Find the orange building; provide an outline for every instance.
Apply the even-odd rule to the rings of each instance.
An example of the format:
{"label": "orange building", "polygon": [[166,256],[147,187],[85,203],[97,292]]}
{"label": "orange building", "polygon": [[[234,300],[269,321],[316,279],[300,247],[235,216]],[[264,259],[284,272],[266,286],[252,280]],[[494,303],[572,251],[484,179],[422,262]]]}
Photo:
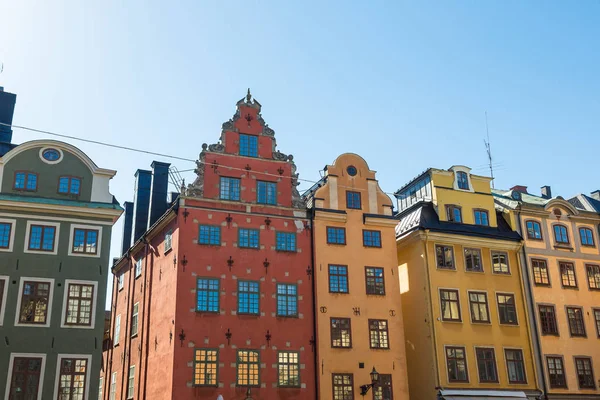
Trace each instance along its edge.
{"label": "orange building", "polygon": [[[408,392],[402,312],[397,267],[397,258],[394,228],[396,223],[392,216],[392,203],[389,197],[381,190],[375,177],[375,171],[371,171],[364,159],[355,154],[346,153],[340,156],[330,165],[325,168],[325,177],[304,195],[313,217],[314,278],[316,299],[317,353],[318,382],[320,399],[344,400],[357,398],[371,389],[375,400],[408,399]],[[375,369],[380,374],[372,389],[370,373]]]}

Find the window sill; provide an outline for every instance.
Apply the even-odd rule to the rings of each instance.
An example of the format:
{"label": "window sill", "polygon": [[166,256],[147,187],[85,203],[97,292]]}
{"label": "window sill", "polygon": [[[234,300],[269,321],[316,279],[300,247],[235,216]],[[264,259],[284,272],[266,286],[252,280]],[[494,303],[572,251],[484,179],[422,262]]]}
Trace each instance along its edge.
{"label": "window sill", "polygon": [[567,250],[572,251],[574,250],[572,246],[568,244],[554,244],[554,248],[557,249]]}
{"label": "window sill", "polygon": [[134,279],[136,280],[142,276],[142,274],[138,275],[136,275]]}
{"label": "window sill", "polygon": [[437,268],[435,269],[442,271],[452,271],[456,272],[456,268],[455,267],[451,268],[447,267],[443,267],[437,266]]}
{"label": "window sill", "polygon": [[217,244],[205,243],[198,243],[198,245],[209,247],[221,247],[221,243]]}
{"label": "window sill", "polygon": [[545,287],[550,288],[552,287],[551,284],[535,283],[534,281],[534,286],[539,287]]}
{"label": "window sill", "polygon": [[581,244],[582,247],[589,248],[596,248],[596,247],[593,243],[592,245],[588,244]]}
{"label": "window sill", "polygon": [[172,247],[168,249],[167,248],[164,252],[164,255],[166,255],[170,253],[170,251],[171,253],[173,249]]}
{"label": "window sill", "polygon": [[483,270],[469,270],[465,269],[465,272],[470,273],[484,274],[486,272]]}
{"label": "window sill", "polygon": [[137,333],[133,335],[131,335],[131,339],[133,339],[137,337],[138,335],[138,333]]}
{"label": "window sill", "polygon": [[500,326],[507,327],[518,327],[521,326],[517,323],[499,323]]}
{"label": "window sill", "polygon": [[442,319],[439,321],[445,323],[457,324],[461,324],[464,322],[461,320],[446,320]]}
{"label": "window sill", "polygon": [[471,321],[471,323],[480,326],[491,326],[491,321]]}
{"label": "window sill", "polygon": [[198,310],[196,308],[195,313],[200,314],[211,314],[218,315],[220,314],[220,310],[218,311],[199,310]]}
{"label": "window sill", "polygon": [[286,253],[297,253],[297,250],[290,250],[276,249],[277,252]]}
{"label": "window sill", "polygon": [[569,290],[579,290],[578,286],[562,286],[562,289]]}
{"label": "window sill", "polygon": [[492,271],[493,275],[502,276],[512,276],[512,273],[510,272],[496,272]]}
{"label": "window sill", "polygon": [[258,247],[243,246],[239,246],[238,244],[238,248],[240,249],[249,250],[260,250],[260,246]]}
{"label": "window sill", "polygon": [[344,246],[347,244],[345,243],[337,243],[327,242],[328,245],[340,246]]}

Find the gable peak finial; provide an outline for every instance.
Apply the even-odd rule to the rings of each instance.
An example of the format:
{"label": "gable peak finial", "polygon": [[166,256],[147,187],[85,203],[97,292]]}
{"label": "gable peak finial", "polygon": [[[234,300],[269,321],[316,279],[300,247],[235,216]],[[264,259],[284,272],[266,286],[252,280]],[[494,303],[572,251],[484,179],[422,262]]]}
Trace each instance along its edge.
{"label": "gable peak finial", "polygon": [[248,88],[246,98],[246,100],[249,104],[251,101],[252,96],[249,88]]}

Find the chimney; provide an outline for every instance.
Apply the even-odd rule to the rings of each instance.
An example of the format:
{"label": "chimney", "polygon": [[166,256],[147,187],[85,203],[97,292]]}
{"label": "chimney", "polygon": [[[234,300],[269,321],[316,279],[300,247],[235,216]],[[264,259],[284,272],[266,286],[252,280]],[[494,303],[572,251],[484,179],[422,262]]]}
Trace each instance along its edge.
{"label": "chimney", "polygon": [[124,202],[124,206],[125,210],[124,215],[123,234],[122,239],[122,250],[121,255],[125,254],[131,246],[132,231],[133,219],[134,207],[134,203],[130,202]]}
{"label": "chimney", "polygon": [[527,187],[525,186],[517,185],[510,188],[510,190],[519,192],[523,193],[527,193]]}
{"label": "chimney", "polygon": [[552,198],[551,187],[547,185],[541,187],[541,197],[544,199],[548,199]]}
{"label": "chimney", "polygon": [[147,221],[147,229],[151,227],[164,213],[168,206],[167,200],[168,192],[168,186],[169,170],[170,164],[156,161],[154,161],[151,165],[153,171],[151,187],[151,194],[149,208],[149,217]]}
{"label": "chimney", "polygon": [[171,192],[170,195],[170,200],[169,202],[171,206],[175,201],[176,201],[179,196],[179,193],[177,192]]}
{"label": "chimney", "polygon": [[147,229],[149,205],[150,203],[150,197],[152,176],[152,172],[147,170],[140,170],[138,169],[135,174],[136,181],[135,185],[134,194],[133,229],[133,235],[132,242],[137,241],[144,233]]}
{"label": "chimney", "polygon": [[[16,100],[16,95],[11,93],[5,92],[1,86],[0,88],[0,122],[4,124],[12,125],[14,111]],[[12,143],[12,131],[11,127],[4,125],[0,125],[0,156],[2,156],[15,147]]]}
{"label": "chimney", "polygon": [[592,194],[590,194],[593,199],[598,200],[600,201],[600,190],[596,190],[592,192],[590,193]]}

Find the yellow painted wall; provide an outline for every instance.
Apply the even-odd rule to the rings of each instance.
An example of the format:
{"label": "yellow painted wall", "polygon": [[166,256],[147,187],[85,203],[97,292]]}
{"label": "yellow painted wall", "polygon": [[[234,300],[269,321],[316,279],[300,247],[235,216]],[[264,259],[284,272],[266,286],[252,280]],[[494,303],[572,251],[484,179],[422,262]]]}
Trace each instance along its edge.
{"label": "yellow painted wall", "polygon": [[[317,211],[314,222],[315,254],[316,311],[317,315],[317,347],[320,395],[322,399],[332,399],[332,373],[352,373],[354,377],[354,398],[360,398],[360,385],[371,383],[369,374],[374,366],[380,374],[392,374],[394,399],[408,399],[408,390],[402,314],[398,276],[395,237],[394,230],[395,222],[391,217],[391,200],[379,188],[375,180],[375,173],[369,169],[365,161],[355,154],[344,154],[336,159],[333,165],[327,167],[328,182],[315,193],[315,207],[346,212]],[[351,318],[352,349],[331,348],[330,321],[332,317]],[[388,321],[390,349],[370,349],[368,319],[384,319]],[[348,265],[349,294],[329,294],[328,264]],[[383,267],[385,280],[385,296],[366,295],[365,266]],[[327,244],[326,226],[344,227],[346,231],[346,245]],[[362,229],[381,230],[382,248],[363,247]],[[361,192],[362,210],[346,209],[346,190]],[[354,177],[348,176],[347,167],[351,165],[357,168],[358,174]],[[353,307],[360,307],[360,315],[354,315]],[[380,214],[379,218],[365,217],[365,214]],[[326,307],[326,312],[321,312],[321,307]],[[364,368],[358,368],[362,361]]]}

